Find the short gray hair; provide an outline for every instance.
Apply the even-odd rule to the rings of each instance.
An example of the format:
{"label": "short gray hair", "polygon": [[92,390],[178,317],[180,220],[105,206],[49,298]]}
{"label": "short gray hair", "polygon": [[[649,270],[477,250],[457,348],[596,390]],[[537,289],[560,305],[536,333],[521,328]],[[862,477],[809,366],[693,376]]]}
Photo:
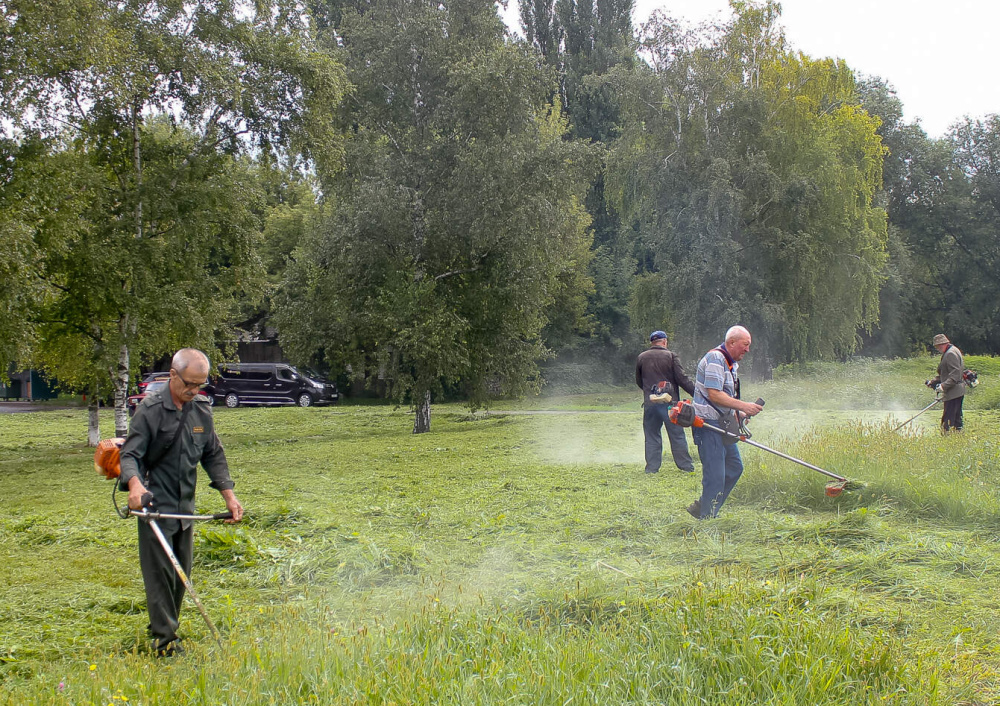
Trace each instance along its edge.
{"label": "short gray hair", "polygon": [[203,360],[207,368],[210,367],[209,359],[202,351],[192,348],[184,348],[177,351],[174,355],[171,362],[171,367],[179,373],[184,371],[196,360]]}

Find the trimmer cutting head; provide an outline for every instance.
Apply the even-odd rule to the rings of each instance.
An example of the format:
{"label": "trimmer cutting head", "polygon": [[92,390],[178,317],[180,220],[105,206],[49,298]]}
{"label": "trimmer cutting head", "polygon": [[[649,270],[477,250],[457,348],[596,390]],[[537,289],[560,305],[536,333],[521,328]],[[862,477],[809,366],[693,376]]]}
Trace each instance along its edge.
{"label": "trimmer cutting head", "polygon": [[858,490],[863,488],[865,484],[855,481],[846,480],[842,481],[832,481],[825,486],[825,494],[829,497],[836,497],[846,490],[847,491]]}

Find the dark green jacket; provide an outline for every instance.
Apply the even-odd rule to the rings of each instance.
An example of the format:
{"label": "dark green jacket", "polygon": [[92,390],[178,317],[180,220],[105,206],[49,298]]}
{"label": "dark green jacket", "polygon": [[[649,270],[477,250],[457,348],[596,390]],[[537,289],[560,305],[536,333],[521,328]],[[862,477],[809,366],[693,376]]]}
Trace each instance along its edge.
{"label": "dark green jacket", "polygon": [[[131,422],[129,433],[120,451],[121,473],[119,480],[120,488],[127,491],[129,479],[137,475],[148,490],[153,493],[155,510],[192,515],[195,510],[194,500],[198,462],[202,464],[211,479],[210,486],[220,491],[234,487],[222,445],[215,431],[211,406],[206,397],[199,395],[190,403],[191,407],[175,444],[164,453],[174,437],[182,416],[182,410],[176,407],[168,388],[148,394],[141,402]],[[149,461],[156,462],[153,468],[147,467]]]}

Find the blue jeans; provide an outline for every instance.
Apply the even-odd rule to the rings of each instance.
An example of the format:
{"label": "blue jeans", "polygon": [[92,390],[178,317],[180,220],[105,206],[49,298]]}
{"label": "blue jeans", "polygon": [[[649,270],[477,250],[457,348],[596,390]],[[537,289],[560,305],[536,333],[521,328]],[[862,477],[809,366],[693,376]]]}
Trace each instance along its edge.
{"label": "blue jeans", "polygon": [[[700,501],[702,518],[711,518],[716,516],[743,473],[743,464],[737,444],[726,445],[723,441],[723,436],[710,430],[693,428],[693,438],[697,446],[702,465],[703,489]],[[706,420],[704,424],[719,428],[718,422]]]}
{"label": "blue jeans", "polygon": [[671,405],[663,403],[654,403],[646,402],[644,406],[643,423],[645,442],[645,469],[647,473],[658,472],[662,462],[662,443],[661,428],[665,425],[673,459],[676,466],[683,471],[689,472],[694,470],[694,463],[689,452],[684,428],[669,421],[668,413]]}

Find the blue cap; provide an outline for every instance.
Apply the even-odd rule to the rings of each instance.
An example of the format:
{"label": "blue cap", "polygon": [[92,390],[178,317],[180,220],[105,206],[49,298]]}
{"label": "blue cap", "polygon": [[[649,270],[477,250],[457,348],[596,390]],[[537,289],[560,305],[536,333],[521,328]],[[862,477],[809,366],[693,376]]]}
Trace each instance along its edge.
{"label": "blue cap", "polygon": [[663,330],[658,330],[651,333],[649,337],[650,342],[661,339],[667,339],[667,335]]}

